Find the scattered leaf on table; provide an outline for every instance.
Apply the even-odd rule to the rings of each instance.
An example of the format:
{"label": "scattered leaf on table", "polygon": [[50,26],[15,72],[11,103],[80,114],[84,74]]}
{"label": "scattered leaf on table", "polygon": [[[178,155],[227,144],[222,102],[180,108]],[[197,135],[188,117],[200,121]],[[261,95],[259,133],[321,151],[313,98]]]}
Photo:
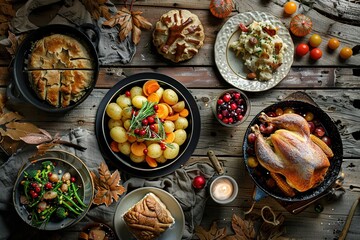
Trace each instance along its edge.
{"label": "scattered leaf on table", "polygon": [[10,122],[13,121],[21,120],[23,117],[19,114],[15,112],[9,112],[5,113],[1,115],[0,116],[0,125],[2,125]]}
{"label": "scattered leaf on table", "polygon": [[0,131],[1,135],[3,136],[7,136],[14,140],[20,140],[21,137],[25,137],[27,135],[31,133],[38,133],[40,132],[38,128],[33,124],[25,122],[17,122],[13,121],[13,122],[8,123],[5,125],[5,129],[1,128]]}
{"label": "scattered leaf on table", "polygon": [[94,181],[96,192],[96,194],[93,200],[93,203],[99,205],[104,203],[107,207],[114,201],[118,201],[120,195],[124,193],[125,189],[120,183],[120,174],[118,170],[115,170],[112,174],[105,163],[103,161],[99,166],[98,170],[99,178],[94,172],[90,172]]}
{"label": "scattered leaf on table", "polygon": [[11,55],[15,55],[16,52],[18,47],[23,39],[24,39],[25,34],[19,35],[18,37],[10,31],[8,31],[8,40],[10,43],[8,47],[6,47],[6,49]]}
{"label": "scattered leaf on table", "polygon": [[[6,97],[4,94],[0,93],[0,115],[2,119],[3,110],[5,106],[7,98]],[[0,120],[1,122],[1,118]]]}
{"label": "scattered leaf on table", "polygon": [[235,234],[235,235],[227,237],[226,240],[237,239],[255,239],[256,233],[254,227],[254,223],[250,220],[243,220],[242,218],[235,214],[233,214],[232,219],[232,229],[234,230]]}
{"label": "scattered leaf on table", "polygon": [[28,144],[39,144],[48,142],[52,140],[53,139],[48,137],[48,136],[41,133],[30,133],[23,137],[20,137],[21,140]]}
{"label": "scattered leaf on table", "polygon": [[146,20],[147,19],[140,15],[143,13],[140,11],[131,11],[125,7],[123,7],[114,15],[108,20],[103,23],[104,26],[113,27],[117,25],[119,25],[119,37],[121,41],[125,40],[131,31],[132,33],[132,40],[136,45],[139,43],[141,34],[141,29],[148,29],[148,30],[152,28],[152,24]]}
{"label": "scattered leaf on table", "polygon": [[3,15],[11,17],[15,16],[15,12],[12,6],[11,1],[7,0],[0,0],[0,15]]}
{"label": "scattered leaf on table", "polygon": [[226,228],[222,228],[218,229],[216,222],[213,222],[211,227],[209,231],[207,231],[203,228],[200,226],[196,226],[195,229],[195,233],[197,237],[199,237],[200,240],[220,240],[225,238],[226,236]]}

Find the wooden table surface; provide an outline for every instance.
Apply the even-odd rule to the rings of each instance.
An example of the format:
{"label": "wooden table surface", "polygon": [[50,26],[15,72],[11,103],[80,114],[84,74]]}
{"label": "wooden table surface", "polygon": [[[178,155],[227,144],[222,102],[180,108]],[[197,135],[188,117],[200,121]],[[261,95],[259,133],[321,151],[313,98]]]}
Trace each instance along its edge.
{"label": "wooden table surface", "polygon": [[[215,65],[213,49],[217,33],[226,21],[212,16],[209,11],[209,0],[177,1],[144,0],[135,2],[134,8],[143,11],[143,16],[154,24],[164,12],[178,8],[189,9],[199,17],[204,26],[206,35],[204,46],[194,58],[186,62],[174,64],[164,60],[156,51],[152,45],[151,31],[142,31],[141,39],[134,58],[131,63],[124,65],[117,63],[101,67],[96,87],[91,94],[80,106],[63,115],[56,115],[44,113],[28,104],[16,105],[17,110],[28,120],[52,133],[60,132],[79,127],[94,131],[95,115],[99,104],[109,88],[126,77],[139,72],[156,72],[168,75],[183,83],[191,92],[195,98],[199,107],[201,116],[201,135],[197,147],[192,156],[192,160],[207,159],[207,152],[212,149],[224,165],[227,174],[234,177],[239,185],[239,194],[234,202],[221,206],[208,199],[201,225],[207,230],[215,220],[219,227],[230,227],[232,213],[240,214],[249,209],[254,185],[244,165],[242,147],[245,129],[256,114],[265,107],[283,99],[293,92],[302,91],[306,93],[327,113],[333,118],[339,130],[343,143],[343,156],[342,171],[345,175],[344,186],[346,192],[342,197],[336,200],[323,199],[311,205],[302,212],[295,215],[289,213],[276,201],[269,197],[261,200],[255,205],[254,212],[258,213],[263,206],[268,205],[277,213],[285,215],[286,237],[300,239],[337,239],[343,227],[352,203],[360,196],[360,192],[349,190],[352,185],[360,186],[360,53],[345,61],[338,59],[339,49],[334,52],[326,51],[326,43],[332,37],[337,37],[341,42],[341,46],[347,45],[353,47],[360,43],[360,1],[342,0],[315,1],[313,8],[306,13],[314,22],[312,33],[320,34],[323,40],[321,47],[324,54],[322,58],[315,62],[309,60],[308,56],[301,58],[295,57],[290,73],[279,85],[267,91],[247,94],[251,102],[251,112],[245,123],[235,128],[226,128],[217,123],[208,104],[219,92],[231,86],[221,77]],[[236,6],[238,10],[233,12],[231,16],[239,12],[254,11],[265,11],[277,16],[288,27],[291,17],[283,16],[283,5],[286,0],[238,0]],[[9,55],[5,53],[4,49],[0,49],[0,91],[4,92],[11,79],[8,69],[10,61]],[[360,239],[360,208],[357,208],[346,239]],[[303,38],[293,38],[295,44],[308,41],[309,35]],[[325,208],[320,214],[315,211],[314,206],[320,204]],[[120,9],[122,1],[118,1]]]}

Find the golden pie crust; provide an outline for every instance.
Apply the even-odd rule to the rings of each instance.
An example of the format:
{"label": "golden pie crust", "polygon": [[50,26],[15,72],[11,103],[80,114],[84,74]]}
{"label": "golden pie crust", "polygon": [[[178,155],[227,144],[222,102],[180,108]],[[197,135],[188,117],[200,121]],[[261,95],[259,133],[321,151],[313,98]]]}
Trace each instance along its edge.
{"label": "golden pie crust", "polygon": [[86,92],[90,88],[95,76],[94,65],[87,49],[77,40],[69,36],[61,34],[55,34],[43,38],[37,41],[34,45],[28,60],[28,74],[30,83],[39,98],[47,102],[51,105],[57,107],[67,107],[73,102],[77,102]]}
{"label": "golden pie crust", "polygon": [[131,233],[139,240],[151,240],[158,239],[159,236],[175,223],[175,220],[164,204],[156,195],[152,193],[147,193],[145,197],[138,202],[126,212],[122,215],[123,219]]}
{"label": "golden pie crust", "polygon": [[162,15],[160,19],[156,24],[156,26],[153,32],[153,43],[161,55],[174,62],[179,62],[191,59],[195,55],[196,55],[204,43],[205,35],[203,26],[196,15],[187,10],[172,10],[167,13]]}

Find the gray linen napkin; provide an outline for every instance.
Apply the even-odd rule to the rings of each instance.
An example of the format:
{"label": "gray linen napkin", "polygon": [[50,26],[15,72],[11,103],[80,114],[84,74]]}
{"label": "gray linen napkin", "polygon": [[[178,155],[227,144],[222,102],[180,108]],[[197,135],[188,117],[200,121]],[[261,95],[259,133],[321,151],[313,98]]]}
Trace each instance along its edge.
{"label": "gray linen napkin", "polygon": [[[21,168],[35,152],[34,147],[29,147],[9,158],[7,162],[0,166],[0,187],[1,191],[0,198],[0,240],[5,239],[23,239],[26,231],[26,239],[64,239],[69,240],[78,238],[77,232],[83,228],[88,224],[94,222],[101,222],[106,224],[113,228],[113,219],[117,204],[116,202],[107,207],[104,205],[97,206],[93,205],[83,220],[65,231],[45,232],[36,231],[24,223],[18,216],[12,204],[12,189],[18,172]],[[215,175],[215,170],[208,163],[196,163],[176,170],[175,172],[160,178],[149,180],[138,178],[130,178],[122,184],[126,187],[128,192],[139,187],[151,186],[161,188],[172,194],[179,202],[184,212],[186,224],[186,230],[183,235],[183,239],[191,239],[195,225],[200,225],[207,197],[207,193],[205,189],[196,191],[191,187],[192,179],[200,172],[208,179]],[[99,149],[95,135],[91,132],[80,128],[76,128],[61,138],[88,148],[84,151],[81,151],[61,146],[61,148],[76,155],[84,161],[88,168],[92,171],[96,171],[100,163],[104,161]]]}
{"label": "gray linen napkin", "polygon": [[[136,51],[136,47],[131,38],[131,33],[124,41],[120,42],[118,36],[118,30],[115,28],[111,28],[103,27],[102,24],[105,19],[101,18],[97,21],[92,19],[90,14],[79,0],[66,0],[63,6],[59,10],[57,14],[48,24],[64,24],[78,27],[79,26],[86,23],[90,23],[99,27],[100,37],[98,48],[99,62],[104,65],[117,62],[120,62],[124,64],[129,63],[132,59]],[[32,11],[38,8],[59,2],[61,0],[29,0],[17,11],[11,22],[11,30],[17,34],[27,32],[39,28],[29,20],[29,16]],[[107,1],[106,5],[112,13],[116,13],[117,9],[113,3],[109,1]],[[8,44],[5,38],[1,43],[4,45]]]}

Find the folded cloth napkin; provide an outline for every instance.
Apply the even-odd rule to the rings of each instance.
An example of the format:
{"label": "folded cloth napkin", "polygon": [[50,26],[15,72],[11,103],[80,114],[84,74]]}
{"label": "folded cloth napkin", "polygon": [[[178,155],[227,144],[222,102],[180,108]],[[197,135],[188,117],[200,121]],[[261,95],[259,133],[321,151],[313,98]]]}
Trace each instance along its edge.
{"label": "folded cloth napkin", "polygon": [[[122,42],[119,41],[118,30],[115,28],[102,27],[102,23],[106,20],[100,16],[99,20],[93,20],[90,14],[83,5],[80,0],[66,0],[63,6],[59,10],[56,16],[47,24],[64,24],[77,27],[83,24],[88,24],[90,23],[98,26],[100,34],[100,38],[98,46],[99,59],[100,63],[104,65],[116,62],[129,63],[132,59],[136,51],[136,47],[131,38],[131,34]],[[27,32],[39,28],[29,20],[29,16],[32,11],[40,7],[47,6],[51,4],[59,2],[61,0],[29,0],[19,9],[17,11],[11,22],[11,29],[15,34]],[[117,9],[113,3],[108,0],[106,4],[112,14],[116,13]],[[5,44],[7,41],[1,41]]]}
{"label": "folded cloth napkin", "polygon": [[[78,238],[78,234],[73,232],[78,232],[90,223],[97,222],[102,222],[114,228],[113,223],[114,214],[116,209],[117,203],[112,203],[108,208],[104,205],[93,205],[83,220],[71,227],[63,231],[56,232],[43,232],[37,231],[25,224],[16,213],[12,203],[12,189],[17,177],[17,174],[21,168],[36,151],[35,147],[28,147],[9,158],[9,160],[0,166],[0,240],[5,239],[23,239],[26,231],[26,239],[40,239],[44,238],[51,239],[64,239],[69,240]],[[123,184],[128,192],[136,188],[149,186],[161,188],[172,194],[179,202],[184,212],[186,225],[186,229],[182,239],[191,239],[195,226],[200,224],[202,219],[204,209],[207,197],[207,193],[205,189],[195,191],[191,185],[193,178],[200,173],[208,180],[215,174],[215,170],[207,163],[196,163],[177,169],[174,173],[158,178],[149,180],[131,177],[126,180]],[[94,133],[88,131],[78,127],[62,137],[62,140],[69,141],[87,148],[85,152],[62,146],[60,148],[74,154],[84,161],[90,171],[96,171],[103,159]],[[124,179],[128,177],[122,174]],[[124,193],[121,197],[125,196]]]}

